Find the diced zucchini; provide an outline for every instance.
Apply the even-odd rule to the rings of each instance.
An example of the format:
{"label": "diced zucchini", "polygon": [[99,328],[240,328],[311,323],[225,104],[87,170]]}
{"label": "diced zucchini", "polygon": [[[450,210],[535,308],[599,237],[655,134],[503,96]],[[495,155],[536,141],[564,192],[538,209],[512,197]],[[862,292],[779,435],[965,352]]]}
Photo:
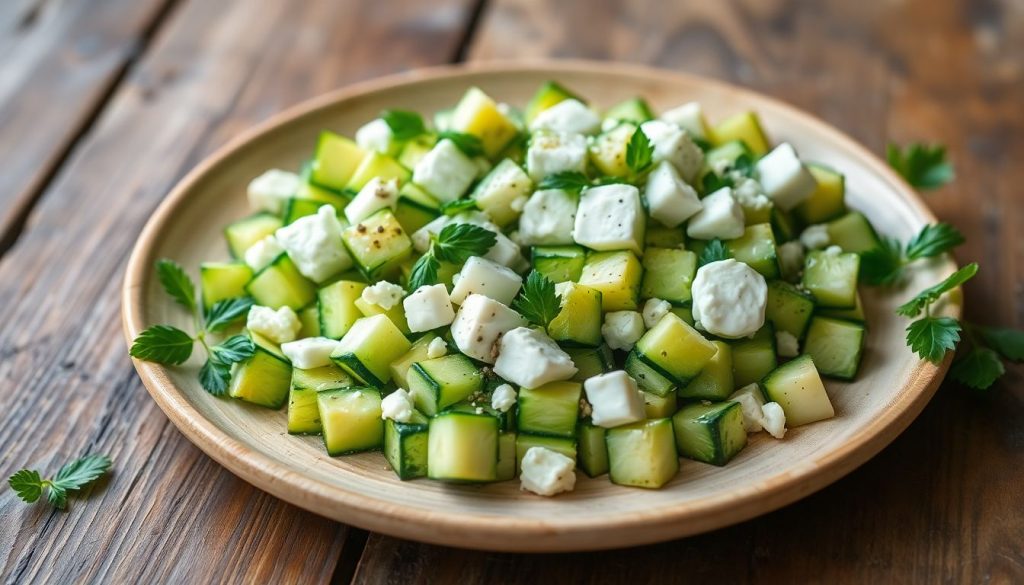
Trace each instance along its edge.
{"label": "diced zucchini", "polygon": [[579,382],[565,381],[545,384],[537,388],[521,388],[519,392],[517,416],[518,430],[523,433],[570,437],[575,437],[582,387]]}
{"label": "diced zucchini", "polygon": [[315,184],[339,191],[344,189],[367,153],[352,140],[328,131],[323,131],[320,135],[314,160],[310,170],[309,180]]}
{"label": "diced zucchini", "polygon": [[685,233],[683,227],[670,228],[653,221],[649,221],[645,231],[644,242],[645,249],[656,248],[668,248],[685,249]]}
{"label": "diced zucchini", "polygon": [[400,479],[407,480],[427,476],[428,460],[428,451],[429,419],[415,411],[409,422],[399,422],[389,419],[385,421],[384,428],[383,451],[385,458]]}
{"label": "diced zucchini", "polygon": [[791,428],[833,417],[834,410],[811,356],[803,355],[775,369],[763,379],[762,385],[766,398],[770,401],[778,403],[782,408],[785,414],[787,426]]}
{"label": "diced zucchini", "polygon": [[732,349],[727,343],[720,341],[712,342],[717,349],[716,353],[696,377],[685,386],[680,386],[678,392],[679,398],[715,401],[725,400],[732,393],[735,387],[734,382]]}
{"label": "diced zucchini", "polygon": [[324,205],[324,202],[312,199],[291,197],[286,203],[282,215],[282,224],[289,225],[298,219],[302,217],[313,215]]}
{"label": "diced zucchini", "polygon": [[800,227],[796,219],[790,211],[786,211],[774,205],[771,209],[771,225],[777,242],[785,242],[793,240],[797,238]]}
{"label": "diced zucchini", "polygon": [[664,485],[676,475],[679,469],[679,463],[671,420],[667,418],[643,421],[610,429],[606,431],[606,442],[608,450],[610,480],[615,484],[635,487],[658,488]]}
{"label": "diced zucchini", "polygon": [[391,363],[392,380],[398,387],[408,389],[408,373],[414,363],[428,360],[428,349],[429,345],[437,336],[432,333],[426,333],[414,342],[406,354]]}
{"label": "diced zucchini", "polygon": [[730,341],[732,349],[734,386],[738,388],[759,381],[777,367],[776,341],[773,327],[768,323],[752,337]]}
{"label": "diced zucchini", "polygon": [[582,382],[591,377],[613,370],[615,365],[612,352],[607,345],[602,345],[596,348],[564,348],[570,356],[578,371],[572,380]]}
{"label": "diced zucchini", "polygon": [[635,310],[639,305],[639,292],[643,269],[639,260],[631,251],[598,252],[589,254],[585,262],[580,278],[579,283],[596,289],[602,293],[602,307],[604,311]]}
{"label": "diced zucchini", "polygon": [[780,273],[777,256],[776,243],[771,226],[767,223],[746,226],[743,237],[726,241],[725,245],[733,258],[750,266],[767,279],[778,278]]}
{"label": "diced zucchini", "polygon": [[423,134],[407,142],[403,145],[398,157],[398,162],[407,169],[414,169],[416,165],[433,147],[436,144],[437,138],[434,134]]}
{"label": "diced zucchini", "polygon": [[567,99],[574,99],[584,101],[569,90],[554,81],[548,81],[541,86],[531,99],[526,108],[524,114],[525,120],[527,124],[531,123],[536,116],[541,112]]}
{"label": "diced zucchini", "polygon": [[217,301],[247,296],[245,285],[253,278],[253,270],[243,262],[205,262],[200,265],[200,275],[203,305],[208,311]]}
{"label": "diced zucchini", "polygon": [[496,481],[507,481],[516,478],[518,460],[516,452],[516,444],[517,434],[514,432],[500,432],[498,439],[498,457],[496,473]]}
{"label": "diced zucchini", "polygon": [[394,214],[397,221],[407,234],[413,233],[435,219],[440,215],[440,203],[421,188],[411,182],[403,185],[400,190],[399,199]]}
{"label": "diced zucchini", "polygon": [[703,171],[701,173],[701,179],[695,186],[702,189],[704,176],[718,169],[731,168],[735,166],[736,162],[740,157],[745,156],[752,161],[755,157],[754,155],[744,142],[736,140],[726,142],[711,149],[706,152]]}
{"label": "diced zucchini", "polygon": [[806,166],[817,183],[817,187],[808,200],[801,203],[793,210],[795,215],[803,224],[808,225],[823,223],[841,216],[846,212],[845,197],[845,177],[836,171],[823,165],[811,163]]}
{"label": "diced zucchini", "polygon": [[858,212],[851,212],[826,224],[831,244],[839,246],[846,252],[861,253],[871,250],[880,246],[880,242],[876,232],[871,224],[864,215]]}
{"label": "diced zucchini", "polygon": [[331,355],[332,360],[361,383],[381,389],[391,378],[390,364],[408,351],[411,345],[398,328],[384,315],[378,315],[357,320],[341,339],[337,348]]}
{"label": "diced zucchini", "polygon": [[405,336],[411,334],[405,315],[404,307],[402,303],[398,303],[391,308],[386,310],[378,305],[364,300],[360,297],[353,302],[363,316],[371,316],[381,314],[387,316]]}
{"label": "diced zucchini", "polygon": [[671,417],[677,410],[678,406],[678,402],[676,394],[672,393],[662,396],[649,392],[642,392],[644,401],[644,410],[646,419],[658,419]]}
{"label": "diced zucchini", "polygon": [[468,357],[457,353],[414,363],[407,373],[408,386],[417,409],[431,417],[443,409],[464,400],[473,394],[483,389],[483,375]]}
{"label": "diced zucchini", "polygon": [[318,304],[314,302],[306,307],[297,312],[301,325],[297,338],[301,339],[309,337],[320,337],[321,333],[319,321],[319,311]]}
{"label": "diced zucchini", "polygon": [[681,319],[690,326],[694,326],[695,322],[692,313],[692,306],[684,306],[682,307],[672,307],[670,311]]}
{"label": "diced zucchini", "polygon": [[367,285],[363,283],[344,280],[340,280],[319,289],[317,293],[318,305],[318,318],[321,335],[329,338],[340,339],[351,327],[358,320],[363,317],[355,303],[360,297]]}
{"label": "diced zucchini", "polygon": [[747,444],[747,434],[744,428],[742,408],[738,402],[727,401],[711,404],[697,403],[684,407],[673,416],[673,422],[677,449],[682,456],[718,466],[723,466]]}
{"label": "diced zucchini", "polygon": [[384,433],[384,422],[382,418],[381,397],[379,390],[362,387],[353,387],[340,389],[322,391],[317,394],[317,401],[325,446],[329,455],[336,456],[379,448],[383,445]]}
{"label": "diced zucchini", "polygon": [[815,306],[813,298],[792,285],[780,280],[768,282],[768,290],[765,314],[767,321],[773,324],[776,331],[783,331],[798,339],[802,339],[813,314]]}
{"label": "diced zucchini", "polygon": [[644,362],[634,348],[628,355],[624,365],[624,370],[636,381],[638,386],[642,391],[659,396],[674,395],[675,383],[656,369]]}
{"label": "diced zucchini", "polygon": [[499,445],[499,435],[498,420],[492,416],[460,412],[445,412],[430,419],[429,429],[427,466],[430,479],[454,482],[486,482],[496,480]]}
{"label": "diced zucchini", "polygon": [[369,280],[378,280],[396,271],[403,260],[411,255],[412,243],[407,233],[401,226],[393,213],[388,209],[383,209],[342,231],[342,238],[353,259]]}
{"label": "diced zucchini", "polygon": [[720,146],[734,140],[740,140],[758,157],[762,156],[768,152],[770,144],[762,128],[758,115],[754,112],[750,111],[737,114],[713,127],[709,137],[713,146]]}
{"label": "diced zucchini", "polygon": [[450,126],[451,130],[477,136],[481,141],[485,155],[489,158],[493,158],[500,153],[519,132],[515,123],[502,113],[495,101],[478,88],[472,87],[464,95],[453,111]]}
{"label": "diced zucchini", "polygon": [[811,321],[804,347],[804,352],[812,357],[814,364],[822,375],[848,380],[855,378],[862,357],[865,337],[864,325],[852,321],[816,316]]}
{"label": "diced zucchini", "polygon": [[251,357],[237,365],[232,375],[228,393],[231,397],[276,410],[282,406],[287,399],[290,387],[292,369],[290,363],[275,344],[257,334],[249,332],[256,350]]}
{"label": "diced zucchini", "polygon": [[602,306],[601,293],[595,289],[575,283],[569,283],[565,286],[567,290],[561,294],[561,309],[548,325],[547,332],[550,337],[561,344],[585,346],[599,346],[603,339],[601,332],[602,314]]}
{"label": "diced zucchini", "polygon": [[860,259],[859,255],[851,252],[836,254],[821,250],[808,251],[806,258],[802,282],[805,289],[812,294],[820,306],[843,309],[855,307]]}
{"label": "diced zucchini", "polygon": [[592,424],[588,421],[580,421],[577,430],[577,464],[589,477],[597,477],[608,472],[608,454],[606,442],[606,429]]}
{"label": "diced zucchini", "polygon": [[280,254],[270,265],[259,271],[245,287],[248,295],[252,297],[256,304],[276,309],[286,305],[294,310],[299,310],[313,302],[316,298],[317,289],[315,284],[302,275],[287,254]]}
{"label": "diced zucchini", "polygon": [[642,98],[636,97],[619,103],[611,107],[605,114],[606,119],[626,121],[638,124],[654,119],[654,115],[650,105]]}
{"label": "diced zucchini", "polygon": [[272,234],[283,225],[282,220],[275,215],[268,213],[258,213],[229,224],[224,231],[230,253],[233,258],[239,259],[243,258],[247,250],[258,241]]}
{"label": "diced zucchini", "polygon": [[396,179],[402,184],[408,182],[411,176],[411,172],[390,156],[375,151],[367,154],[362,160],[350,178],[345,188],[352,191],[357,192],[373,179],[378,178],[383,181]]}
{"label": "diced zucchini", "polygon": [[631,138],[637,129],[635,124],[624,122],[607,131],[600,134],[594,139],[589,148],[589,158],[592,163],[602,175],[612,177],[626,177],[631,172],[626,160],[626,151]]}
{"label": "diced zucchini", "polygon": [[636,343],[635,348],[638,357],[650,366],[680,386],[699,374],[717,352],[716,346],[705,338],[692,327],[670,312],[664,317]]}
{"label": "diced zucchini", "polygon": [[673,248],[652,248],[646,248],[642,263],[644,270],[640,293],[642,298],[657,298],[676,304],[686,303],[692,300],[691,286],[697,270],[697,256],[694,252]]}
{"label": "diced zucchini", "polygon": [[822,316],[851,321],[858,323],[864,324],[866,320],[863,303],[859,291],[856,296],[855,305],[853,309],[818,308],[815,313]]}
{"label": "diced zucchini", "polygon": [[332,365],[308,370],[293,368],[288,400],[287,419],[287,429],[290,434],[320,434],[322,429],[316,395],[322,391],[350,387],[353,383],[350,377],[338,367]]}
{"label": "diced zucchini", "polygon": [[519,217],[520,211],[513,210],[513,202],[522,197],[528,197],[533,189],[533,182],[523,169],[515,162],[507,158],[502,160],[481,180],[472,192],[471,197],[477,202],[477,207],[486,213],[490,217],[492,222],[501,227],[509,225]]}
{"label": "diced zucchini", "polygon": [[580,280],[586,257],[586,251],[582,246],[572,245],[565,246],[537,246],[532,249],[532,268],[555,283]]}
{"label": "diced zucchini", "polygon": [[516,454],[517,468],[521,468],[521,462],[527,451],[533,447],[543,447],[562,454],[575,460],[577,457],[577,445],[575,436],[571,438],[541,435],[536,435],[523,433],[519,433],[516,438]]}

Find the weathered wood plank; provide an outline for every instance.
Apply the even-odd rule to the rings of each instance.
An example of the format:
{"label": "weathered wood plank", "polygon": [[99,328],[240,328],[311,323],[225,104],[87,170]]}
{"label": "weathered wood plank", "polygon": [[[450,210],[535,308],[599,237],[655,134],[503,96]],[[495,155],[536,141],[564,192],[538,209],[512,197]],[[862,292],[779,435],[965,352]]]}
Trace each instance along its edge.
{"label": "weathered wood plank", "polygon": [[85,451],[109,453],[116,461],[113,475],[63,514],[21,504],[9,489],[0,491],[0,576],[11,582],[327,582],[348,535],[347,528],[292,507],[247,485],[201,454],[170,425],[143,389],[127,357],[120,329],[119,287],[127,256],[145,220],[177,179],[204,155],[244,128],[297,101],[357,79],[447,60],[455,51],[467,13],[465,2],[289,2],[285,0],[190,1],[177,8],[144,55],[39,202],[17,246],[0,262],[0,452],[0,477],[26,464],[51,471],[68,459]]}
{"label": "weathered wood plank", "polygon": [[[675,2],[570,2],[499,0],[489,5],[469,56],[476,59],[553,56],[610,59],[648,63],[726,79],[772,94],[815,113],[881,153],[886,141],[935,140],[949,145],[960,176],[955,185],[928,197],[938,215],[962,228],[969,242],[958,255],[963,260],[981,259],[983,274],[968,287],[968,317],[987,324],[1024,326],[1024,249],[1017,240],[1024,225],[1024,210],[1017,187],[1024,179],[1024,170],[1016,163],[1024,152],[1024,30],[1011,25],[1023,16],[1019,2],[930,2],[919,0],[900,3],[798,2]],[[822,492],[768,516],[709,534],[655,546],[613,552],[542,556],[496,554],[442,548],[371,535],[355,579],[359,583],[507,582],[650,583],[681,581],[833,583],[1016,582],[1024,579],[1024,518],[1014,512],[1024,503],[1018,486],[1024,479],[1020,426],[1024,418],[1020,367],[1013,367],[988,401],[979,401],[950,381],[909,430],[874,460]]]}

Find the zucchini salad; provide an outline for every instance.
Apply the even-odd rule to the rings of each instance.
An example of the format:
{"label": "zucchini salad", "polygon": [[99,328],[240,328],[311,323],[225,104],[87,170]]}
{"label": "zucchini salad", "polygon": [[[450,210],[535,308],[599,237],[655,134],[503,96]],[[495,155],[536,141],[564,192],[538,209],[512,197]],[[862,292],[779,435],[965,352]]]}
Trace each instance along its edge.
{"label": "zucchini salad", "polygon": [[694,101],[657,114],[639,97],[601,112],[560,84],[549,81],[521,111],[471,87],[452,109],[434,113],[428,124],[420,113],[390,109],[360,128],[352,139],[324,130],[300,172],[272,169],[253,179],[247,192],[254,214],[225,227],[232,261],[201,264],[201,290],[204,306],[245,296],[253,305],[238,319],[254,350],[231,369],[227,395],[265,408],[287,408],[287,432],[320,436],[331,457],[380,449],[399,479],[427,478],[448,482],[492,482],[519,479],[524,490],[547,496],[574,489],[577,471],[621,485],[658,489],[678,474],[681,458],[724,467],[759,431],[781,440],[789,429],[835,416],[822,376],[846,380],[856,377],[865,341],[864,311],[858,293],[859,254],[878,246],[878,236],[864,215],[846,208],[842,173],[802,159],[789,143],[771,144],[755,112],[741,112],[712,126]]}

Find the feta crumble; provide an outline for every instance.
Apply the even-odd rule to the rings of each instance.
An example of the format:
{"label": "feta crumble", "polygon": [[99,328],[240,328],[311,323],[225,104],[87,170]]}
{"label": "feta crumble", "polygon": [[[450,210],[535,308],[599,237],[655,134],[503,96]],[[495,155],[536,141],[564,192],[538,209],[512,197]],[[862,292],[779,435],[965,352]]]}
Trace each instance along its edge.
{"label": "feta crumble", "polygon": [[606,313],[601,329],[602,336],[609,347],[613,349],[630,350],[645,332],[644,320],[641,314],[635,311],[616,311]]}
{"label": "feta crumble", "polygon": [[509,331],[500,338],[498,356],[494,366],[494,372],[500,377],[516,384],[521,387],[536,388],[550,382],[565,380],[572,377],[578,371],[570,356],[543,332],[525,327],[520,327]]}
{"label": "feta crumble", "polygon": [[447,354],[448,348],[446,343],[442,337],[436,337],[428,344],[427,351],[427,359],[434,359],[445,356]]}
{"label": "feta crumble", "polygon": [[830,244],[831,241],[826,224],[817,224],[808,227],[800,234],[799,239],[801,243],[806,248],[811,250],[825,248]]}
{"label": "feta crumble", "polygon": [[281,344],[282,351],[296,369],[310,369],[327,366],[331,364],[330,356],[338,346],[339,341],[323,337],[311,337]]}
{"label": "feta crumble", "polygon": [[295,340],[301,328],[301,323],[296,313],[290,307],[284,306],[276,310],[269,307],[258,305],[253,305],[248,312],[246,327],[250,330],[278,344]]}
{"label": "feta crumble", "polygon": [[783,357],[796,357],[799,353],[799,342],[797,338],[788,332],[784,331],[777,331],[775,334],[778,354]]}
{"label": "feta crumble", "polygon": [[413,401],[408,391],[398,387],[398,389],[384,397],[381,403],[382,419],[389,419],[399,422],[409,422],[414,411]]}
{"label": "feta crumble", "polygon": [[380,281],[363,289],[360,297],[363,301],[380,307],[386,311],[391,309],[400,303],[405,295],[405,290],[401,286],[385,281]]}
{"label": "feta crumble", "polygon": [[500,384],[494,391],[491,398],[491,405],[493,409],[504,413],[511,409],[517,402],[517,393],[511,385],[507,384]]}
{"label": "feta crumble", "polygon": [[525,454],[520,464],[520,471],[521,489],[543,496],[552,496],[559,493],[573,490],[576,482],[575,469],[575,461],[565,455],[543,447],[531,447]]}
{"label": "feta crumble", "polygon": [[779,403],[769,402],[761,406],[763,417],[763,427],[770,435],[777,439],[781,439],[785,436],[786,430],[785,426],[786,420],[784,411]]}
{"label": "feta crumble", "polygon": [[244,261],[255,273],[270,265],[284,250],[273,235],[268,235],[251,245],[244,253]]}
{"label": "feta crumble", "polygon": [[285,202],[291,197],[295,195],[302,183],[302,179],[294,173],[272,168],[252,180],[247,187],[247,196],[252,209],[265,211],[275,214],[279,214],[283,211]]}
{"label": "feta crumble", "polygon": [[737,338],[753,335],[764,325],[767,300],[767,285],[763,276],[744,263],[731,259],[708,263],[699,268],[692,284],[693,306],[693,318],[698,321],[705,330],[720,337]]}

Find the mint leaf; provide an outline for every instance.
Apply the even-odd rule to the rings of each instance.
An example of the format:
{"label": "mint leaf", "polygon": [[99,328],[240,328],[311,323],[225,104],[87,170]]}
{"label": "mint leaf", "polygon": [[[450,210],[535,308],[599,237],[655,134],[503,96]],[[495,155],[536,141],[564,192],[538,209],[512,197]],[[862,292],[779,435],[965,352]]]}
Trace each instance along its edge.
{"label": "mint leaf", "polygon": [[713,171],[709,171],[702,179],[702,189],[705,194],[710,194],[724,187],[730,187],[734,186],[733,180],[727,176],[724,177],[717,174]]}
{"label": "mint leaf", "polygon": [[731,255],[727,248],[720,239],[715,239],[707,242],[704,248],[701,252],[698,258],[698,268],[707,264],[714,262],[729,259]]}
{"label": "mint leaf", "polygon": [[179,365],[188,360],[192,352],[194,340],[189,334],[175,327],[164,325],[157,325],[146,329],[135,338],[129,352],[131,356],[143,360],[168,365]]}
{"label": "mint leaf", "polygon": [[34,503],[41,497],[44,486],[43,481],[39,473],[35,470],[23,469],[18,471],[9,477],[8,482],[11,487],[19,498],[28,503]]}
{"label": "mint leaf", "polygon": [[886,237],[881,237],[879,246],[861,254],[860,269],[860,275],[866,284],[877,286],[886,286],[894,284],[901,280],[903,276],[903,270],[906,263],[903,253],[902,246],[898,240]]}
{"label": "mint leaf", "polygon": [[395,140],[400,141],[405,141],[426,133],[426,128],[422,117],[419,113],[410,111],[396,109],[383,111],[380,116],[389,127]]}
{"label": "mint leaf", "polygon": [[221,331],[229,326],[246,314],[253,305],[253,299],[249,297],[235,297],[237,298],[225,299],[217,302],[205,313],[205,327],[208,332],[217,332]]}
{"label": "mint leaf", "polygon": [[158,278],[166,293],[170,296],[179,304],[191,311],[196,310],[195,284],[181,266],[169,259],[160,259],[156,264]]}
{"label": "mint leaf", "polygon": [[219,360],[224,363],[229,364],[243,361],[251,357],[255,351],[255,344],[249,336],[243,334],[239,334],[231,337],[221,343],[210,348],[212,354],[216,355]]}
{"label": "mint leaf", "polygon": [[971,263],[958,270],[943,281],[922,291],[913,299],[897,308],[897,313],[906,317],[916,317],[929,305],[936,301],[944,294],[970,280],[978,271],[978,263]]}
{"label": "mint leaf", "polygon": [[755,171],[754,163],[750,155],[743,153],[736,158],[729,170],[732,172],[738,173],[748,178],[752,178]]}
{"label": "mint leaf", "polygon": [[407,287],[410,291],[414,291],[423,286],[428,285],[436,284],[438,279],[439,262],[429,251],[416,261],[411,270]]}
{"label": "mint leaf", "polygon": [[200,370],[199,377],[202,387],[209,393],[215,396],[223,396],[227,390],[231,375],[231,368],[234,363],[243,361],[252,356],[255,351],[255,345],[248,336],[239,334],[231,337],[220,344],[210,347],[208,358]]}
{"label": "mint leaf", "polygon": [[956,177],[952,165],[946,161],[946,148],[940,145],[912,144],[903,149],[894,144],[888,144],[887,149],[887,158],[890,165],[914,187],[925,189],[934,189],[942,186],[952,181]]}
{"label": "mint leaf", "polygon": [[476,136],[471,134],[448,131],[445,131],[438,134],[437,142],[447,139],[454,143],[456,147],[469,157],[475,157],[483,154],[483,146],[481,140]]}
{"label": "mint leaf", "polygon": [[53,485],[58,486],[66,490],[77,490],[95,480],[108,470],[112,464],[111,459],[104,455],[88,455],[71,462],[62,467],[52,481]]}
{"label": "mint leaf", "polygon": [[60,510],[64,510],[66,508],[67,492],[63,487],[51,484],[48,484],[47,497],[47,501],[54,507]]}
{"label": "mint leaf", "polygon": [[638,127],[634,132],[627,146],[626,153],[626,163],[628,167],[634,175],[640,174],[652,165],[654,150],[647,135]]}
{"label": "mint leaf", "polygon": [[948,351],[954,349],[959,341],[961,328],[959,323],[955,319],[948,317],[925,317],[911,323],[907,330],[907,345],[923,359],[935,363],[940,362]]}
{"label": "mint leaf", "polygon": [[989,348],[981,347],[974,347],[965,355],[957,359],[951,367],[950,374],[952,378],[969,387],[980,390],[987,389],[1000,377],[1005,373],[1005,368],[998,354]]}
{"label": "mint leaf", "polygon": [[556,189],[574,193],[578,193],[589,186],[590,182],[583,173],[576,171],[563,171],[546,177],[538,184],[537,189],[542,190]]}
{"label": "mint leaf", "polygon": [[446,225],[440,232],[433,244],[433,253],[437,260],[459,264],[463,263],[473,256],[483,256],[495,245],[497,238],[495,233],[483,227],[466,223],[459,223]]}
{"label": "mint leaf", "polygon": [[519,294],[514,300],[512,307],[531,322],[541,326],[546,327],[550,322],[561,310],[559,297],[556,293],[554,283],[536,270],[530,272]]}
{"label": "mint leaf", "polygon": [[1015,361],[1024,361],[1024,331],[1016,329],[1006,328],[982,327],[979,332],[985,342],[993,349],[1007,359]]}
{"label": "mint leaf", "polygon": [[112,461],[104,455],[88,455],[64,465],[53,479],[43,479],[37,470],[22,469],[9,477],[8,482],[19,498],[28,503],[35,503],[46,492],[47,501],[57,509],[65,509],[68,491],[77,491],[95,480],[109,470]]}
{"label": "mint leaf", "polygon": [[938,224],[927,225],[913,238],[907,243],[906,255],[909,260],[915,260],[921,258],[935,257],[951,250],[964,243],[965,237],[955,228],[947,223],[936,223]]}
{"label": "mint leaf", "polygon": [[472,198],[463,198],[443,203],[440,207],[442,214],[450,216],[457,215],[465,211],[477,209],[477,201]]}

